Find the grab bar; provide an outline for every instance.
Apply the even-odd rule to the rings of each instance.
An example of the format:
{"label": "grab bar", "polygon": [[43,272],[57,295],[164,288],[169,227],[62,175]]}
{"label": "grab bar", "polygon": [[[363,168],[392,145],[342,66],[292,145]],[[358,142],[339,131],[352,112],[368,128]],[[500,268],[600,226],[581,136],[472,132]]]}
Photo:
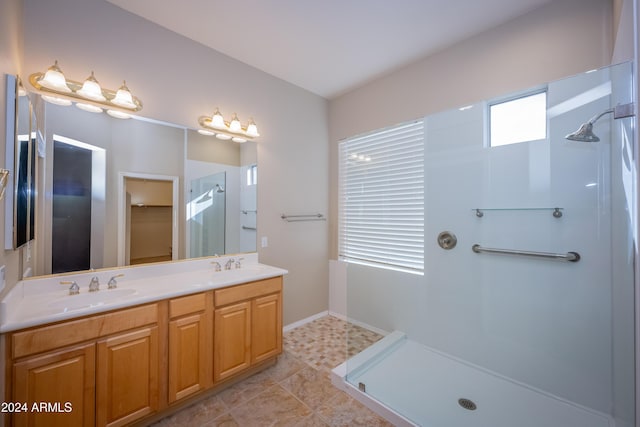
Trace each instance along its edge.
{"label": "grab bar", "polygon": [[319,213],[317,214],[294,215],[290,215],[282,214],[281,217],[282,219],[288,222],[312,221],[325,221],[326,219],[323,214]]}
{"label": "grab bar", "polygon": [[258,230],[254,227],[244,226],[243,224],[242,229],[245,230]]}
{"label": "grab bar", "polygon": [[566,254],[556,253],[540,252],[506,249],[489,248],[483,247],[478,244],[474,244],[471,249],[476,253],[480,253],[484,252],[488,253],[507,254],[544,258],[572,262],[578,262],[581,257],[577,252],[567,252]]}

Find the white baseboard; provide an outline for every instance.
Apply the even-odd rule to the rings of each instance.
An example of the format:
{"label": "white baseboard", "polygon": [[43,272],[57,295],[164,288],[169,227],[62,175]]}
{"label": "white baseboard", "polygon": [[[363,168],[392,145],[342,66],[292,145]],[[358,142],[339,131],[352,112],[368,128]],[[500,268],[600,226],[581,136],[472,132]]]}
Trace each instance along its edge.
{"label": "white baseboard", "polygon": [[324,311],[322,312],[321,312],[311,316],[292,323],[284,326],[283,328],[283,332],[287,332],[291,330],[304,325],[313,321],[329,315],[329,311]]}
{"label": "white baseboard", "polygon": [[329,311],[324,311],[308,317],[292,323],[287,325],[283,327],[283,332],[285,333],[291,330],[326,316],[331,316],[371,331],[379,334],[385,336],[389,334],[389,332],[375,327],[371,325],[356,320],[348,317],[342,314]]}

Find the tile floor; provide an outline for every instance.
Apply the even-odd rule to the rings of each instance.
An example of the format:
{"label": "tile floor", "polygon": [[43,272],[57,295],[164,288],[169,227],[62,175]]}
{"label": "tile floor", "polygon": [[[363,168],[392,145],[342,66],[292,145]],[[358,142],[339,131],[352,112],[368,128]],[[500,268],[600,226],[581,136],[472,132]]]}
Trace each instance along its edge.
{"label": "tile floor", "polygon": [[380,335],[330,316],[326,316],[285,333],[283,339],[284,350],[276,365],[179,412],[156,423],[153,427],[214,427],[219,426],[234,427],[293,426],[299,427],[332,426],[364,426],[371,427],[392,425],[332,385],[329,377],[331,369],[345,361],[348,355],[353,355],[380,339]]}

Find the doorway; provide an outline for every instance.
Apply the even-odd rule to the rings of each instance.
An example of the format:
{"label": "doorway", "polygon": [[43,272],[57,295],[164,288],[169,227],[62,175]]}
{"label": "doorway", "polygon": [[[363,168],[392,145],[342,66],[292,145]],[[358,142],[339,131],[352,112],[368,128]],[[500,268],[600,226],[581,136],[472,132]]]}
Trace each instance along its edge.
{"label": "doorway", "polygon": [[131,173],[120,173],[119,180],[118,254],[118,266],[167,261],[178,259],[178,236],[177,221],[178,195],[178,177],[159,175]]}
{"label": "doorway", "polygon": [[104,201],[105,189],[104,177],[105,153],[101,148],[60,136],[54,135],[52,195],[51,262],[51,273],[61,273],[102,267],[103,257]]}

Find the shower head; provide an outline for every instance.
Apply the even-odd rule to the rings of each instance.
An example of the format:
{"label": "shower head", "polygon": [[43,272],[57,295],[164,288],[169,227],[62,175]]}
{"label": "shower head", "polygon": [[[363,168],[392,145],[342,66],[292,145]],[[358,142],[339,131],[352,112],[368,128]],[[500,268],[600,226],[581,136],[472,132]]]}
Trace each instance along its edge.
{"label": "shower head", "polygon": [[592,130],[593,126],[597,120],[606,114],[614,112],[614,108],[611,108],[597,115],[592,118],[586,123],[582,124],[578,130],[565,136],[566,139],[575,141],[586,142],[597,142],[601,139],[595,135]]}
{"label": "shower head", "polygon": [[635,107],[634,103],[629,103],[625,104],[619,104],[612,108],[606,110],[590,119],[587,123],[583,123],[577,131],[566,135],[565,139],[583,142],[596,142],[600,140],[593,132],[592,128],[596,121],[606,114],[613,113],[615,119],[620,119],[633,116],[634,114]]}
{"label": "shower head", "polygon": [[224,188],[223,188],[218,184],[216,184],[215,189],[216,192],[219,193],[223,193],[225,192]]}
{"label": "shower head", "polygon": [[582,124],[578,130],[565,136],[566,139],[575,141],[586,142],[597,142],[601,139],[592,132],[593,125],[590,121],[586,123]]}

